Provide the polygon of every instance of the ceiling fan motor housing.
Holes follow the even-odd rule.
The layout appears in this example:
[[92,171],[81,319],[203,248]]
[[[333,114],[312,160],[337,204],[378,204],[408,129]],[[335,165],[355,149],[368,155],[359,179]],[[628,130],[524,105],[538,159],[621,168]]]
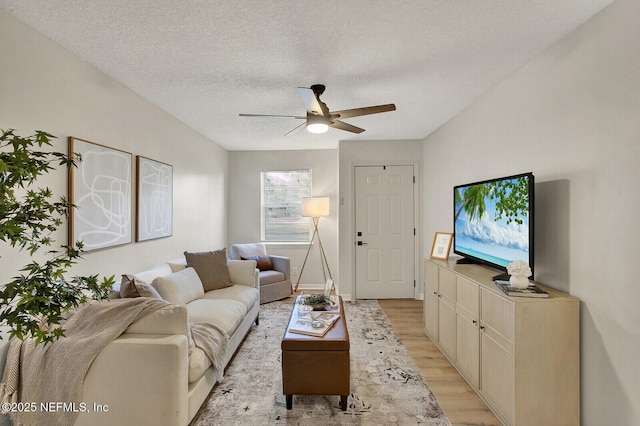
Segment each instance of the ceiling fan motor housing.
[[326,88],[325,85],[319,84],[313,84],[315,85],[311,85],[310,88],[314,93],[316,96],[317,97],[318,97],[323,94]]

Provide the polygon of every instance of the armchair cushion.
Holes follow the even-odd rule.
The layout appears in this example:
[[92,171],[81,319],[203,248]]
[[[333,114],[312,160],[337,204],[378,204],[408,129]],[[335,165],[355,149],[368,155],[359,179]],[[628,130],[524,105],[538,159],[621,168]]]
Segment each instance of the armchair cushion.
[[262,271],[260,274],[260,281],[261,285],[276,283],[285,280],[285,274],[281,272],[273,270],[266,271]]

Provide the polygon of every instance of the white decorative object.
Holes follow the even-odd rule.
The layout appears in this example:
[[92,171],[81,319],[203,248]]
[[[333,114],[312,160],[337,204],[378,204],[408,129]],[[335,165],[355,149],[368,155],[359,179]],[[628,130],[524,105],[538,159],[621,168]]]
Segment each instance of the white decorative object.
[[515,288],[519,288],[521,289],[529,287],[529,282],[528,278],[531,274],[531,270],[529,266],[525,261],[517,260],[510,263],[507,267],[507,272],[511,275],[510,280],[510,285]]
[[510,279],[510,285],[515,288],[522,289],[527,288],[529,285],[529,281],[527,277],[519,276],[511,276]]

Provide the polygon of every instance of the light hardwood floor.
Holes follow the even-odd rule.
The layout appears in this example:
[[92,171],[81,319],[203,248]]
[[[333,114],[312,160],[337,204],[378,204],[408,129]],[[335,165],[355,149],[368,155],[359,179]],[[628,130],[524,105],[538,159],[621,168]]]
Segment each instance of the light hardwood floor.
[[436,398],[451,422],[455,426],[485,425],[500,426],[500,422],[425,334],[423,327],[423,302],[419,300],[403,300],[378,300],[380,305],[404,343]]

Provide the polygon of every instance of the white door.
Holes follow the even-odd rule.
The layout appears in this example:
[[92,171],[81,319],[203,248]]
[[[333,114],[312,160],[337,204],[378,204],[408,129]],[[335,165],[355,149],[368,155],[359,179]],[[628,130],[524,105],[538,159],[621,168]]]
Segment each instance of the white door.
[[356,280],[355,297],[359,299],[377,299],[414,298],[415,272],[414,179],[413,166],[356,166],[355,171],[355,204]]

